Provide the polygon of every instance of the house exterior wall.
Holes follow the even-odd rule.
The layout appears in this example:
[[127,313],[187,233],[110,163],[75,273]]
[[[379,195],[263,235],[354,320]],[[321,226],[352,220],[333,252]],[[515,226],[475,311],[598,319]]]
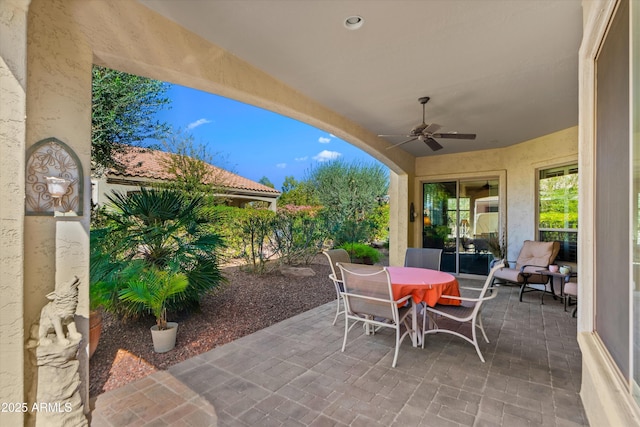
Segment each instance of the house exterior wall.
[[[24,202],[25,188],[24,179],[26,120],[27,63],[26,58],[27,36],[27,11],[30,0],[7,0],[0,3],[0,55],[2,59],[0,63],[0,88],[2,107],[0,111],[1,140],[0,145],[0,188],[2,201],[0,205],[0,292],[2,296],[0,307],[0,402],[23,402],[25,391],[24,380],[25,338],[23,301],[26,293],[24,285]],[[23,425],[24,416],[22,413],[1,413],[0,423],[8,425]]]
[[[603,174],[608,172],[595,170],[596,158],[596,100],[597,96],[595,59],[604,39],[618,2],[606,0],[583,0],[583,39],[579,54],[579,103],[579,145],[580,149],[579,204],[579,252],[580,260],[578,270],[580,289],[580,297],[578,307],[578,341],[582,354],[582,377],[581,396],[585,410],[591,425],[631,426],[640,424],[640,408],[631,395],[629,382],[622,376],[620,370],[599,337],[595,325],[596,314],[606,317],[606,313],[595,313],[595,302],[596,286],[607,286],[607,283],[597,283],[595,271],[599,262],[606,262],[606,255],[597,256],[595,237],[596,233],[596,197],[595,190],[598,173]],[[630,62],[637,61],[638,50],[630,49]],[[638,114],[639,105],[631,105],[631,116]],[[638,7],[638,1],[620,0],[629,3],[632,8]],[[638,76],[630,73],[634,84],[638,85]],[[634,236],[630,225],[629,236]],[[620,304],[630,304],[627,300]]]
[[[413,200],[416,207],[422,206],[422,183],[431,180],[469,178],[491,176],[503,176],[500,183],[502,201],[507,203],[501,210],[506,213],[506,228],[508,232],[508,259],[515,260],[525,239],[536,240],[536,210],[537,170],[578,161],[578,140],[577,127],[573,127],[504,148],[478,151],[456,154],[417,158]],[[421,222],[416,220],[413,232],[413,242],[420,246],[421,238]]]
[[[90,189],[91,93],[91,81],[92,51],[87,40],[75,24],[69,11],[61,4],[37,0],[31,2],[28,17],[29,39],[27,53],[27,68],[26,149],[43,138],[54,137],[66,143],[79,159],[84,172],[84,188]],[[55,289],[56,283],[67,282],[75,275],[80,278],[80,295],[76,321],[79,331],[88,338],[89,297],[88,253],[89,245],[90,198],[85,195],[82,201],[84,216],[60,218],[50,216],[26,216],[24,223],[24,317],[22,326],[26,334],[39,317],[41,308],[47,303],[46,295]],[[88,369],[87,344],[85,339],[82,344],[80,355],[81,369],[80,374],[83,385],[82,395],[86,403],[88,396]],[[36,369],[29,361],[26,365],[25,380],[28,403],[36,400],[32,392]],[[84,408],[88,413],[88,403]]]
[[[92,182],[92,202],[102,206],[108,203],[107,195],[111,195],[114,190],[125,194],[131,191],[139,191],[141,187],[149,187],[149,181],[143,181],[131,180],[126,184],[120,181],[116,183],[110,181],[105,177],[97,179],[93,177]],[[270,210],[277,211],[277,196],[260,195],[247,191],[243,194],[241,189],[231,193],[220,193],[219,196],[225,198],[227,206],[239,207],[243,207],[248,203],[258,201],[264,202],[268,204]]]

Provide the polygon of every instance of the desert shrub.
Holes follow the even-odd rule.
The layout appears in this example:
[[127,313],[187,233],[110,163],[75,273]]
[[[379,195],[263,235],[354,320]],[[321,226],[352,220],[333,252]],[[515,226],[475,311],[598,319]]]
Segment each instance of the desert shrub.
[[288,205],[279,209],[275,221],[275,228],[273,232],[272,239],[275,251],[279,256],[279,260],[287,265],[308,264],[320,250],[327,234],[322,222],[318,216],[319,207],[299,206]]
[[371,232],[371,240],[379,242],[388,242],[389,238],[389,229],[390,211],[388,202],[377,206],[369,213],[367,217],[372,225]]
[[219,219],[209,225],[210,231],[221,236],[225,243],[225,247],[220,250],[221,255],[226,259],[235,259],[243,257],[243,239],[242,234],[238,232],[246,212],[244,208],[232,207],[223,205],[209,206],[207,209],[211,211],[212,215]]
[[365,244],[359,243],[351,242],[349,243],[345,243],[337,247],[344,249],[348,252],[350,256],[352,261],[362,260],[366,263],[368,260],[372,263],[377,263],[380,259],[380,253],[375,249]]
[[266,271],[266,264],[268,260],[274,257],[275,253],[271,240],[276,222],[276,213],[270,210],[262,209],[244,208],[238,218],[239,226],[237,230],[242,241],[242,255],[248,268],[255,273],[262,273]]

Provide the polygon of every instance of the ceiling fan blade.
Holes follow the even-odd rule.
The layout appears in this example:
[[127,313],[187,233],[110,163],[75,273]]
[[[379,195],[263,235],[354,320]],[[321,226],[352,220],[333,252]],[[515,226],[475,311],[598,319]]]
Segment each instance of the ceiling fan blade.
[[425,144],[434,151],[437,151],[443,148],[444,147],[437,142],[437,141],[430,137],[424,139]]
[[414,137],[409,139],[393,145],[389,147],[387,147],[387,149],[391,149],[399,146],[412,141],[418,139],[417,137]]
[[471,134],[451,133],[436,133],[431,136],[435,138],[454,139],[465,139],[472,140],[476,138],[476,134]]
[[402,137],[409,138],[413,136],[414,135],[400,134],[379,134],[378,137]]
[[430,124],[425,128],[423,132],[427,134],[431,134],[439,130],[441,127],[440,125],[433,123],[431,124]]

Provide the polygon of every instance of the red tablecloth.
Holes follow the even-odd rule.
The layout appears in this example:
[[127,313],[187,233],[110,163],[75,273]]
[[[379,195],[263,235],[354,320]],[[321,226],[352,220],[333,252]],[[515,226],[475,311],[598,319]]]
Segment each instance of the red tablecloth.
[[435,270],[411,267],[387,267],[391,280],[394,299],[399,299],[407,295],[411,295],[416,304],[423,302],[432,307],[437,303],[451,305],[460,305],[460,301],[444,298],[440,298],[442,294],[454,296],[460,296],[459,285],[456,278],[452,275],[448,273]]

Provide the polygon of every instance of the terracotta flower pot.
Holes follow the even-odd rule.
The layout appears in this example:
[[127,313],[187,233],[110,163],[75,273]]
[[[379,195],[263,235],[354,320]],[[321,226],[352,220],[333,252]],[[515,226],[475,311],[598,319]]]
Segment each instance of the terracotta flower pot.
[[89,357],[90,359],[95,352],[98,345],[101,334],[102,324],[102,313],[99,309],[90,311],[89,324]]
[[177,337],[178,323],[174,322],[167,322],[167,329],[163,330],[159,330],[157,325],[152,326],[151,329],[152,338],[155,352],[160,353],[168,352],[175,347],[176,337]]

